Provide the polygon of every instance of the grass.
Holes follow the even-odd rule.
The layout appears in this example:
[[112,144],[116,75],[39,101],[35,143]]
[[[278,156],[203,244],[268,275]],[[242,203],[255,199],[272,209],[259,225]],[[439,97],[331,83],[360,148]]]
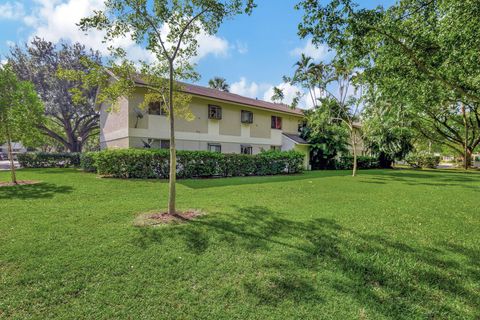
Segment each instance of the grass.
[[[167,183],[159,181],[99,179],[94,175],[67,169],[19,170],[19,179],[42,180],[42,184],[0,188],[0,318],[73,319],[427,319],[478,319],[480,315],[480,174],[445,171],[381,170],[361,171],[357,179],[342,171],[312,172],[295,176],[258,177],[180,181],[178,188],[178,206],[183,209],[196,208],[209,214],[186,224],[161,226],[156,228],[137,228],[131,224],[138,213],[156,210],[166,205]],[[8,172],[0,172],[0,180],[8,180]]]

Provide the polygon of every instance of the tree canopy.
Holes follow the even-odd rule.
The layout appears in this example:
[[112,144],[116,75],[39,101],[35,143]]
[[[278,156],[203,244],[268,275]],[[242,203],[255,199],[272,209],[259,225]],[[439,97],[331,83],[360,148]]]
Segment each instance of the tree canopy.
[[325,43],[337,52],[347,57],[362,73],[368,95],[380,97],[382,101],[396,108],[408,109],[416,121],[414,127],[427,137],[439,141],[464,154],[465,163],[467,167],[469,155],[480,142],[480,126],[478,106],[480,102],[480,40],[476,33],[480,28],[479,12],[478,1],[449,0],[402,0],[387,9],[380,7],[373,9],[360,9],[353,0],[336,0],[325,4],[319,0],[303,0],[296,6],[306,11],[303,20],[299,27],[299,33],[301,37],[311,36],[315,44]]
[[[201,33],[214,34],[224,20],[237,14],[250,13],[254,6],[253,0],[190,0],[182,1],[160,0],[110,0],[105,2],[105,10],[94,12],[92,16],[83,18],[80,22],[81,29],[88,32],[91,28],[105,31],[104,41],[110,44],[119,39],[128,37],[151,54],[153,61],[131,61],[122,48],[111,45],[112,58],[107,66],[117,80],[112,85],[104,87],[105,97],[115,102],[115,98],[130,92],[140,79],[147,92],[144,103],[151,101],[162,101],[168,108],[170,127],[170,164],[168,214],[176,214],[175,204],[176,190],[176,164],[175,119],[178,104],[188,106],[187,95],[181,93],[181,85],[176,81],[181,80],[198,80],[198,75],[195,71],[192,59],[197,54],[198,44],[197,38]],[[118,90],[121,86],[125,90]]]
[[37,141],[39,133],[37,126],[43,123],[43,116],[44,108],[32,84],[26,81],[20,81],[14,72],[11,65],[8,64],[0,68],[0,143],[6,142],[8,145],[9,158],[11,163],[12,182],[16,184],[15,168],[13,164],[13,158],[11,145],[12,141],[19,142],[27,146],[34,145]]
[[24,47],[16,46],[12,48],[8,60],[19,79],[31,81],[45,106],[46,122],[38,125],[42,133],[55,140],[67,150],[73,152],[82,152],[82,146],[93,136],[98,134],[99,128],[99,113],[96,107],[96,101],[97,87],[91,87],[82,92],[83,100],[75,99],[74,93],[82,90],[82,82],[62,79],[57,74],[60,69],[68,69],[77,70],[88,73],[88,69],[82,62],[85,58],[100,64],[101,60],[99,53],[87,49],[80,43],[69,44],[63,43],[57,45],[39,38],[35,38]]

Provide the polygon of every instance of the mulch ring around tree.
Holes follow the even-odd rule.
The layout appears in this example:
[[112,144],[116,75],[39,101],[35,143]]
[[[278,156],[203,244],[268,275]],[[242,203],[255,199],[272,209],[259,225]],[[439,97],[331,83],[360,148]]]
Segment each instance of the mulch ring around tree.
[[41,181],[31,180],[19,180],[18,179],[17,184],[15,184],[11,182],[0,182],[0,187],[9,187],[25,185],[31,185],[41,183]]
[[205,214],[198,210],[188,210],[183,212],[178,212],[175,214],[169,214],[166,212],[161,212],[143,213],[138,215],[135,219],[133,224],[139,227],[152,226],[166,224],[178,224],[185,223]]

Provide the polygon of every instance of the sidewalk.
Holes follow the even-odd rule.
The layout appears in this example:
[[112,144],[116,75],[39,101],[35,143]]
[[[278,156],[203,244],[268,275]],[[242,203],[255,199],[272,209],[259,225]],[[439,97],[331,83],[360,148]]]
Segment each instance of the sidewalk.
[[[0,171],[10,170],[10,162],[7,160],[4,160],[0,161]],[[16,168],[19,168],[19,164],[16,160],[14,163]]]

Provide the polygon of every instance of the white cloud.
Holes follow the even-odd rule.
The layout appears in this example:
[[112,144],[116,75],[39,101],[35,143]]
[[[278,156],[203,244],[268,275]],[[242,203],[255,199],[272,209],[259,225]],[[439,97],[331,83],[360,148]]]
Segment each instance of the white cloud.
[[235,44],[235,47],[238,52],[238,53],[242,54],[246,54],[248,51],[248,44],[245,42],[244,42],[237,40]]
[[25,14],[24,7],[24,5],[20,2],[16,1],[14,2],[8,2],[1,4],[0,5],[0,21],[1,19],[12,20],[17,20],[23,18]]
[[[193,57],[192,62],[197,62],[208,55],[212,54],[216,57],[225,57],[228,55],[229,45],[228,41],[215,35],[211,35],[204,32],[201,32],[197,37],[198,48],[197,52],[197,56]],[[160,30],[161,35],[165,38],[167,38],[167,36],[170,31],[170,27],[165,23]],[[166,43],[167,48],[177,44]]]
[[249,83],[245,77],[241,77],[239,81],[235,82],[230,85],[230,92],[244,96],[245,96],[253,98],[257,98],[259,93],[259,89],[260,87],[257,83],[253,82]]
[[[37,36],[49,41],[56,42],[63,40],[74,42],[80,42],[88,47],[99,51],[104,55],[108,54],[108,44],[102,43],[104,36],[104,32],[92,29],[87,33],[81,31],[77,25],[81,18],[91,15],[94,10],[99,10],[104,9],[104,0],[34,0],[38,5],[33,7],[31,14],[25,16],[23,20],[26,25],[33,28],[32,37]],[[214,35],[210,35],[203,33],[198,36],[197,40],[199,45],[198,54],[192,61],[197,62],[209,54],[219,57],[228,55],[229,45],[227,40]],[[154,55],[137,44],[128,37],[117,39],[111,44],[125,49],[130,59],[135,60],[143,60],[147,62],[152,62],[156,59]],[[162,28],[162,33],[168,33],[168,26],[164,25]]]
[[[291,104],[292,103],[294,98],[296,97],[298,92],[302,93],[304,91],[299,88],[289,83],[281,83],[276,86],[276,87],[282,90],[284,95],[284,98],[283,103],[287,104]],[[272,97],[274,93],[274,86],[272,86],[265,91],[263,98],[265,101],[269,101],[272,102]],[[304,107],[302,106],[298,105],[300,106],[298,107]]]
[[[252,98],[258,98],[267,101],[272,102],[273,90],[274,86],[270,83],[263,83],[259,84],[256,82],[249,82],[245,77],[241,77],[239,81],[235,82],[230,85],[230,92],[244,96]],[[276,86],[281,89],[282,89],[285,97],[282,103],[291,104],[293,100],[297,95],[299,91],[302,95],[302,96],[299,102],[298,107],[304,109],[308,109],[313,107],[313,104],[311,100],[305,93],[301,88],[295,86],[288,83],[281,83]]]
[[319,45],[317,48],[312,42],[310,38],[303,47],[298,47],[290,51],[290,55],[294,57],[299,57],[302,53],[313,58],[315,60],[322,60],[328,57],[330,54],[328,47],[329,46],[323,45]]

